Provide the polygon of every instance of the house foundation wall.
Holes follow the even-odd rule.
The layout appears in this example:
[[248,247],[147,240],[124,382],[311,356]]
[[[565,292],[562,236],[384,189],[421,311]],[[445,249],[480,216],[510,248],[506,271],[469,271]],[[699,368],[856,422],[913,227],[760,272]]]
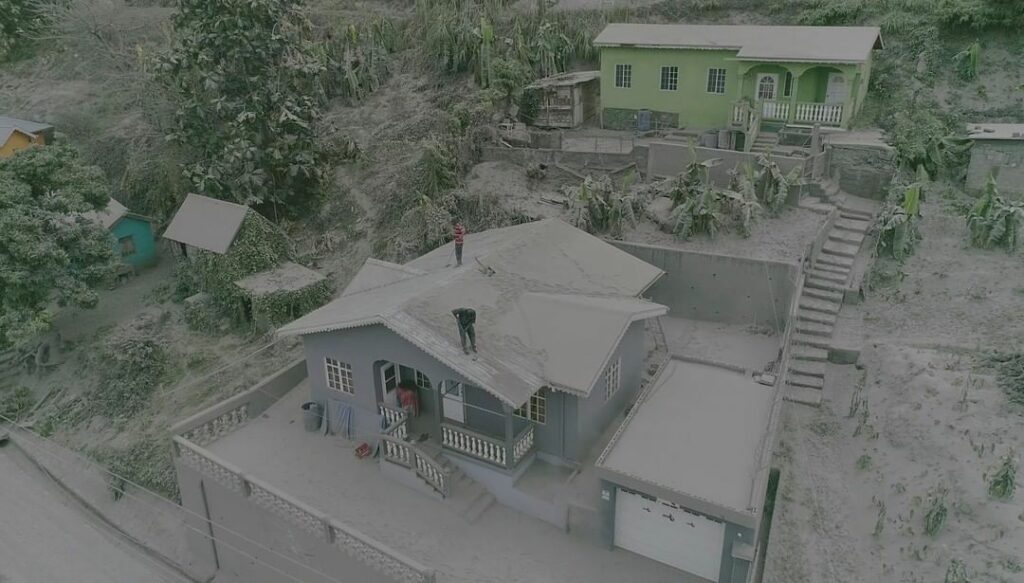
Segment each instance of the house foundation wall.
[[[756,165],[758,154],[731,150],[697,147],[693,147],[689,144],[664,141],[650,144],[649,163],[646,170],[649,179],[667,178],[676,176],[685,171],[688,164],[695,158],[699,161],[714,159],[721,161],[709,170],[710,181],[717,187],[727,188],[732,178],[729,173],[733,170],[747,163]],[[809,174],[808,158],[773,156],[772,160],[778,165],[783,174],[787,174],[795,168],[799,168],[802,175]]]
[[1013,194],[1017,195],[1024,194],[1024,140],[1012,141],[996,141],[976,141],[971,152],[971,157],[966,180],[966,187],[972,191],[979,191],[983,189],[990,174],[995,174],[997,186],[1001,194],[1006,195]]
[[896,171],[896,157],[895,150],[888,146],[878,147],[859,145],[834,144],[828,146],[827,152],[829,173],[838,184],[843,192],[868,199],[880,200],[885,198]]

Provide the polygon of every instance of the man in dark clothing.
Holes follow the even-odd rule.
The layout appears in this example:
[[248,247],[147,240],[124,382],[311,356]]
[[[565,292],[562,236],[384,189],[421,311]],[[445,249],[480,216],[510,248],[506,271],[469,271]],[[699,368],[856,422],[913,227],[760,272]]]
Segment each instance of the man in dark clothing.
[[469,355],[469,350],[467,347],[467,338],[468,336],[470,346],[475,354],[477,350],[475,339],[475,326],[476,314],[475,310],[468,308],[457,308],[451,312],[458,322],[458,324],[461,342],[463,351]]
[[453,219],[452,223],[453,229],[453,236],[454,240],[456,261],[457,261],[457,266],[462,266],[462,261],[464,238],[466,232],[464,227],[458,219]]

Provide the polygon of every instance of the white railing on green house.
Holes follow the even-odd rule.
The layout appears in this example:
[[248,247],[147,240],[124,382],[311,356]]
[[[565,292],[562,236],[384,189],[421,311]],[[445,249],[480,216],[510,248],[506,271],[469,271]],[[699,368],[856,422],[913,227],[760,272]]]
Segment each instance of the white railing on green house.
[[819,123],[823,125],[836,126],[841,125],[843,118],[843,104],[811,103],[797,102],[794,114],[793,123]]

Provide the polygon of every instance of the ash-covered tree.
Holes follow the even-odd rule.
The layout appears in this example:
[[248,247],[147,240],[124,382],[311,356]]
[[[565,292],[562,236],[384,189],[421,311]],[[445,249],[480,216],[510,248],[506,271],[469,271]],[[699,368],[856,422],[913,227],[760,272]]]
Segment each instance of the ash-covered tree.
[[118,264],[108,231],[82,214],[105,208],[109,200],[109,187],[100,168],[83,164],[76,150],[68,146],[57,145],[24,150],[7,159],[0,160],[0,348],[21,343],[48,328],[52,317],[51,304],[93,307],[98,300],[95,287],[112,275]]
[[179,0],[173,22],[175,36],[173,48],[159,60],[158,75],[170,88],[178,100],[174,129],[169,137],[186,147],[193,155],[183,170],[199,193],[268,210],[269,205],[302,203],[318,192],[325,175],[325,152],[316,135],[315,124],[319,116],[319,78],[324,65],[313,56],[306,41],[309,23],[301,11],[301,0]]
[[4,60],[18,48],[18,43],[29,41],[31,36],[43,30],[47,24],[46,7],[43,0],[0,0],[0,61]]

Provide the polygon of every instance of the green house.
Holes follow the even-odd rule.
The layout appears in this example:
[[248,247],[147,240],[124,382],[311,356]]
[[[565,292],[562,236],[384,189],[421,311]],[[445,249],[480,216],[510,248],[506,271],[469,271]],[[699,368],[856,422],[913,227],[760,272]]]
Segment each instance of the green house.
[[110,232],[115,250],[122,258],[124,262],[136,270],[153,264],[156,260],[156,247],[153,226],[155,219],[132,213],[123,205],[115,199],[111,199],[104,211],[89,214],[89,218],[96,221]]
[[848,127],[865,100],[874,50],[883,47],[878,27],[759,26],[615,24],[609,24],[594,42],[601,55],[602,126],[613,129],[682,128],[697,130],[730,129],[745,135],[748,146],[754,142],[752,133],[775,130],[787,125]]

